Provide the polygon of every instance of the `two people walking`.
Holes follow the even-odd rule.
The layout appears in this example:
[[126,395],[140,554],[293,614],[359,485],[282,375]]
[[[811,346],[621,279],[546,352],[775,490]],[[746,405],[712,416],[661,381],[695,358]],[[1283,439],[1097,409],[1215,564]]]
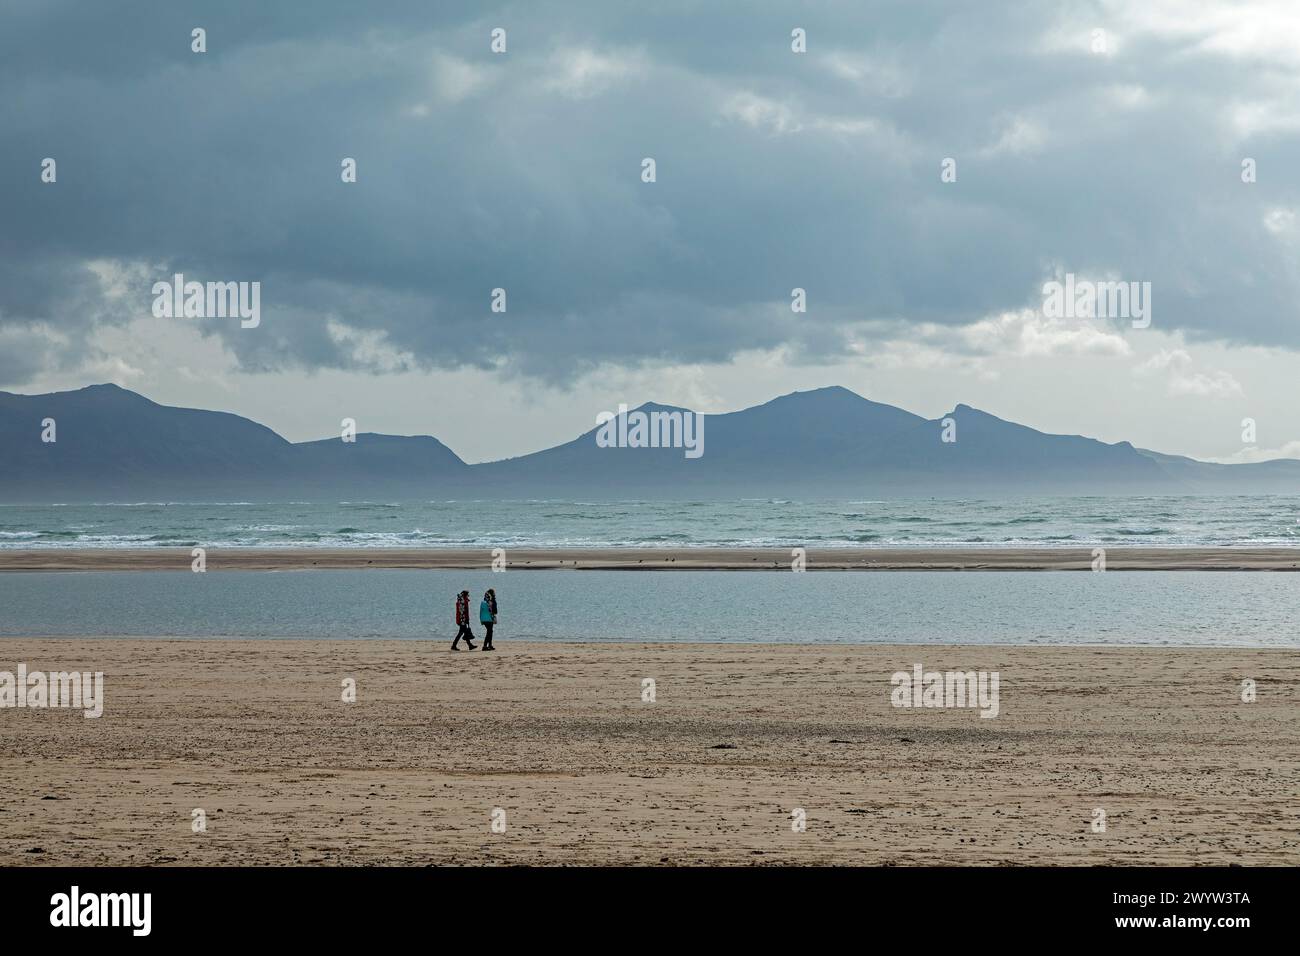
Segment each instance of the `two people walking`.
[[[463,590],[456,598],[455,622],[458,626],[458,631],[452,645],[452,650],[459,650],[459,641],[464,638],[469,649],[474,651],[473,635],[470,625],[470,598],[468,590]],[[494,589],[487,589],[479,607],[479,622],[484,625],[486,632],[483,647],[484,652],[495,650],[492,642],[494,626],[497,621],[497,603]]]

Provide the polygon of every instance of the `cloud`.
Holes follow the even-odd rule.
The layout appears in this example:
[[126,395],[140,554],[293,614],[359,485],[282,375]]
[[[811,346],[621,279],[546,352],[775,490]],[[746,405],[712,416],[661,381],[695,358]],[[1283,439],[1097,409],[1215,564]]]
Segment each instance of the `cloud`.
[[560,50],[553,55],[549,66],[550,74],[544,85],[549,89],[574,99],[586,99],[611,90],[622,82],[646,74],[647,64],[641,51],[602,52],[586,48]]
[[1150,358],[1135,367],[1135,373],[1142,375],[1157,375],[1164,378],[1168,394],[1178,396],[1229,398],[1243,395],[1244,391],[1240,383],[1229,373],[1221,371],[1200,372],[1192,369],[1193,359],[1184,348],[1162,349]]
[[[847,334],[842,353],[858,357],[867,366],[883,369],[950,370],[966,372],[987,378],[997,378],[1006,359],[1030,360],[1064,356],[1105,359],[1124,358],[1132,353],[1129,344],[1121,334],[1101,321],[1071,321],[1050,319],[1033,310],[1026,309],[989,316],[964,325],[950,326],[934,323],[913,324],[898,322],[860,324]],[[808,351],[787,355],[786,359],[808,359]]]
[[976,155],[986,159],[996,157],[1003,154],[1019,155],[1038,151],[1048,139],[1046,131],[1037,123],[1025,117],[1013,117],[1006,122],[996,141],[989,145],[978,150]]
[[906,95],[912,87],[912,80],[907,69],[891,58],[874,53],[867,53],[844,50],[832,50],[823,57],[819,57],[815,60],[834,76],[851,84],[863,92],[885,97],[894,98]]
[[[431,65],[431,79],[434,95],[446,104],[455,104],[480,94],[489,89],[497,77],[497,73],[487,67],[447,53],[438,52],[433,55]],[[421,104],[427,114],[431,108],[426,104]]]
[[1268,210],[1265,214],[1263,221],[1265,228],[1275,236],[1292,238],[1296,235],[1297,217],[1294,209],[1274,208]]
[[[1196,341],[1300,349],[1293,217],[1299,205],[1300,115],[1290,92],[1300,78],[1295,14],[1284,4],[1253,3],[1247,27],[1230,3],[1106,4],[1086,15],[1046,0],[972,9],[925,0],[870,9],[831,3],[802,11],[809,52],[790,52],[788,13],[761,5],[740,22],[707,4],[679,5],[646,18],[594,0],[429,4],[400,0],[363,11],[339,0],[319,0],[310,17],[254,0],[90,7],[55,1],[7,5],[0,15],[0,175],[7,187],[0,223],[0,328],[22,351],[0,363],[0,388],[94,358],[85,342],[147,310],[151,280],[179,271],[201,280],[262,281],[262,323],[256,331],[206,319],[193,324],[247,370],[486,369],[560,385],[593,368],[723,363],[743,354],[783,348],[813,363],[839,358],[872,322],[923,354],[1123,355],[1124,339],[1112,331],[1059,327],[1021,316],[1050,268],[1152,282],[1161,328]],[[1187,394],[1234,395],[1234,381],[1204,371],[1170,379]],[[209,53],[191,53],[188,30],[201,19],[208,27]],[[811,308],[797,320],[787,309],[790,288],[806,287]],[[1104,25],[1114,43],[1103,58],[1089,53],[1091,30]],[[1241,155],[1259,159],[1260,183],[1240,183]],[[509,29],[509,53],[491,53],[489,31]],[[58,183],[40,182],[39,161],[57,158]],[[958,182],[939,182],[941,159],[958,159]],[[357,183],[340,182],[341,158],[357,159]],[[508,312],[488,310],[495,287],[508,289]],[[658,182],[640,182],[640,161],[656,159]]]
[[1062,354],[1120,357],[1130,355],[1130,348],[1123,336],[1101,321],[1050,319],[1032,310],[1021,310],[986,318],[954,330],[968,348],[988,354],[1001,354],[1022,357],[1041,357]]
[[745,91],[731,95],[722,105],[721,114],[724,118],[740,122],[754,129],[761,129],[774,134],[794,133],[803,129],[803,124],[796,118],[794,110],[791,106]]
[[864,135],[881,132],[881,124],[872,117],[836,116],[807,113],[794,105],[769,99],[747,91],[733,93],[721,104],[720,113],[724,118],[773,135],[787,135],[805,132],[851,135]]
[[1271,449],[1263,449],[1253,445],[1244,447],[1235,453],[1230,455],[1207,459],[1218,463],[1229,464],[1250,463],[1268,461],[1279,459],[1300,459],[1300,441],[1289,441],[1279,447]]
[[1106,19],[1117,18],[1125,30],[1138,37],[1152,37],[1179,42],[1187,53],[1208,55],[1235,60],[1263,61],[1278,65],[1300,66],[1300,10],[1288,0],[1240,0],[1236,2],[1221,0],[1158,0],[1136,5],[1117,0],[1105,0]]

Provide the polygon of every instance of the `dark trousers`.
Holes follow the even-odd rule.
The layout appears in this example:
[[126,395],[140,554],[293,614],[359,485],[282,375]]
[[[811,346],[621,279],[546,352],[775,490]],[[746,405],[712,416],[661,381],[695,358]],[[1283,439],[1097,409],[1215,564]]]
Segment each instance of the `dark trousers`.
[[492,645],[494,624],[490,622],[482,624],[486,630],[486,634],[484,642],[484,647],[491,647]]
[[453,642],[453,648],[457,647],[462,637],[466,640],[467,643],[472,643],[473,635],[468,624],[461,624],[457,634]]

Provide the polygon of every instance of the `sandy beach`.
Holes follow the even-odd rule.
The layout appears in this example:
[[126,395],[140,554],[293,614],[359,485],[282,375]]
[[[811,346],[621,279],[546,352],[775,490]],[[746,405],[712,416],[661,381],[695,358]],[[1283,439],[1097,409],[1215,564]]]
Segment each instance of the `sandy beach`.
[[[1090,571],[1094,565],[1093,549],[1021,548],[955,548],[899,549],[845,548],[806,550],[806,570],[951,570]],[[509,549],[502,560],[512,570],[790,570],[792,549],[694,547],[690,548],[599,548]],[[487,569],[493,564],[492,549],[302,548],[212,549],[206,551],[207,570],[258,570],[400,568],[431,569]],[[1300,548],[1155,548],[1127,547],[1106,550],[1106,570],[1255,570],[1300,571]],[[182,570],[190,568],[193,559],[188,548],[0,549],[0,571]]]
[[[94,720],[70,710],[0,709],[0,864],[57,864],[1217,864],[1300,864],[1300,723],[1296,719],[1300,658],[1293,651],[1132,648],[522,644],[499,636],[497,654],[450,652],[445,643],[384,641],[16,639],[0,640],[0,669],[104,671],[104,715]],[[890,706],[890,674],[919,663],[929,670],[998,670],[1000,714],[987,720],[974,709],[911,709]],[[1241,679],[1257,681],[1257,701],[1241,701]],[[340,700],[346,677],[356,681],[356,703]],[[793,809],[806,811],[806,831],[792,832]],[[1092,832],[1095,808],[1106,810],[1106,832]],[[192,832],[193,810],[203,809],[207,832]],[[505,810],[505,832],[492,832],[493,809]],[[655,680],[655,701],[641,699],[644,678]]]

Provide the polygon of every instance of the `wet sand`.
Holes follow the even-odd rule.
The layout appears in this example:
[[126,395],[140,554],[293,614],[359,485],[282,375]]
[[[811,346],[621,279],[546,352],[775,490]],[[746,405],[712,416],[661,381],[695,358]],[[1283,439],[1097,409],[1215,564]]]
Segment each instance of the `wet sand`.
[[[503,559],[510,570],[790,570],[792,559],[791,549],[703,548],[658,548],[508,549]],[[1093,549],[992,548],[884,549],[851,548],[847,549],[807,549],[806,570],[1023,570],[1093,570]],[[206,551],[207,570],[276,570],[326,568],[488,569],[493,563],[492,549],[316,549],[294,548],[231,549],[212,548]],[[1300,570],[1300,548],[1124,548],[1106,550],[1106,570]],[[149,570],[188,569],[193,559],[189,549],[156,548],[152,549],[0,549],[0,571],[41,570]]]
[[[67,710],[0,709],[0,864],[1076,864],[1300,864],[1300,655],[1293,651],[1200,649],[588,644],[515,644],[501,634],[496,654],[450,652],[446,643],[399,641],[0,639],[0,669],[104,671],[105,715],[95,720]],[[890,706],[890,675],[920,662],[928,670],[998,670],[1000,715],[986,720],[974,709],[907,709]],[[1242,703],[1241,679],[1256,680],[1258,700]],[[341,701],[343,679],[356,680],[357,702]],[[792,832],[793,809],[806,811],[806,831]],[[655,679],[655,701],[642,701],[642,679]],[[493,809],[505,810],[505,832],[492,832]],[[205,811],[207,831],[192,832],[194,809]],[[1106,832],[1091,830],[1096,808],[1106,812]]]

